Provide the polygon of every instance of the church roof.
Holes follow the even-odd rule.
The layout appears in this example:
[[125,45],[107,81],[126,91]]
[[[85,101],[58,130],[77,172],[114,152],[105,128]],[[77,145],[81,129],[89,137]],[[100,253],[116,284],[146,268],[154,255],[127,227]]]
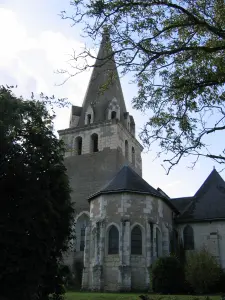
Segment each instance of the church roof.
[[195,221],[200,221],[220,219],[225,219],[225,182],[215,169],[210,173],[210,174],[202,185],[193,197],[189,197],[185,199],[186,198],[179,198],[182,200],[176,199],[172,199],[171,202],[180,210],[181,214],[177,219],[178,222]]
[[183,212],[185,209],[190,203],[193,199],[193,197],[179,197],[181,198],[176,198],[170,199],[170,200],[177,209],[181,212]]
[[150,185],[129,166],[126,165],[122,167],[122,168],[110,182],[95,194],[89,197],[89,201],[98,196],[102,194],[119,193],[126,192],[142,194],[150,195],[163,199],[172,209],[177,210],[168,198],[164,196]]
[[[115,98],[117,99],[117,102],[120,107],[121,121],[123,121],[123,116],[126,111],[126,108],[122,90],[116,65],[114,58],[110,39],[109,34],[105,31],[103,34],[101,43],[100,47],[92,73],[88,86],[84,99],[82,106],[82,110],[81,115],[79,122],[79,126],[83,126],[85,121],[85,114],[89,106],[93,107],[94,113],[94,123],[98,123],[106,120],[107,109],[111,101]],[[106,86],[105,90],[102,90],[103,86]]]

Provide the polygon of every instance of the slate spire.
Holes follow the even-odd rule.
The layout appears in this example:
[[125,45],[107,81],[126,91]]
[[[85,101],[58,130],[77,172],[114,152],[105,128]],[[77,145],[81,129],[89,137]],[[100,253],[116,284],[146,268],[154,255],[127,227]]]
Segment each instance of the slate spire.
[[107,29],[104,29],[102,36],[102,39],[99,50],[96,60],[84,99],[82,106],[82,111],[81,116],[79,122],[79,126],[83,126],[85,123],[85,114],[90,106],[91,106],[94,112],[94,123],[98,123],[107,120],[107,110],[110,103],[115,98],[120,108],[120,119],[123,123],[124,113],[126,112],[126,108],[121,86],[117,69],[112,49],[109,33]]

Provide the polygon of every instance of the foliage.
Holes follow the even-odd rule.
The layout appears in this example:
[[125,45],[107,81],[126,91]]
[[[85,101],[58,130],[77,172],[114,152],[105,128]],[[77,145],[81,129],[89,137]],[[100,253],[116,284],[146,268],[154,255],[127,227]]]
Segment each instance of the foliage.
[[151,270],[151,274],[152,288],[153,292],[168,294],[181,292],[183,288],[184,279],[184,275],[182,266],[178,259],[174,256],[170,256],[168,257],[163,257],[159,258],[154,262],[152,267]]
[[199,251],[191,252],[187,255],[186,260],[185,277],[188,283],[189,283],[196,293],[207,293],[212,291],[214,286],[219,280],[221,273],[221,271],[217,261],[207,250],[203,249]]
[[62,264],[60,267],[60,273],[62,277],[64,285],[66,289],[73,289],[75,286],[75,278],[74,274],[70,268],[69,267],[69,266]]
[[0,90],[0,188],[1,192],[0,215],[0,296],[5,297],[9,300],[13,299],[43,299],[48,296],[45,292],[51,293],[55,292],[52,282],[56,279],[54,270],[58,268],[63,252],[69,248],[69,241],[72,237],[72,226],[74,210],[71,203],[69,182],[63,162],[64,152],[64,144],[53,134],[53,123],[54,115],[50,115],[43,101],[24,100],[15,96],[10,89],[2,86]]
[[[207,144],[207,137],[216,135],[222,138],[225,128],[225,40],[225,2],[221,0],[174,0],[166,1],[144,0],[140,1],[120,0],[73,0],[74,13],[71,17],[63,10],[62,18],[72,20],[73,24],[83,25],[83,32],[93,39],[100,36],[105,26],[109,28],[113,52],[106,57],[105,62],[113,56],[122,74],[131,73],[138,88],[138,94],[133,100],[134,107],[142,111],[149,111],[149,119],[145,125],[141,135],[142,141],[148,146],[155,142],[160,146],[159,155],[163,154],[168,155],[164,161],[168,171],[184,157],[188,155],[194,156],[194,162],[201,156],[213,159],[222,164],[225,162],[225,146],[214,148]],[[93,54],[87,49],[79,54],[74,54],[74,66],[77,72],[67,75],[72,76],[79,72],[95,65],[88,64],[88,56],[93,58]]]
[[[223,269],[221,267],[220,269],[220,274],[218,280],[217,280],[212,288],[212,293],[225,293],[225,273]],[[222,298],[221,300],[223,300]]]

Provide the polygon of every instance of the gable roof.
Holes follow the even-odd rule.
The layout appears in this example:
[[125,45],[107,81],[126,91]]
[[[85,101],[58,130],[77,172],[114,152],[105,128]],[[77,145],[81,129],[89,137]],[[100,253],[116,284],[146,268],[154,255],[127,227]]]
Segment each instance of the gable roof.
[[[85,114],[89,106],[93,107],[94,113],[94,123],[102,122],[106,120],[106,115],[107,109],[111,101],[116,98],[119,106],[120,106],[121,121],[123,121],[123,115],[126,111],[126,107],[121,86],[119,77],[114,57],[110,39],[109,34],[106,29],[102,36],[102,39],[97,57],[93,69],[91,76],[84,99],[82,106],[81,116],[79,120],[79,126],[83,126],[85,123]],[[102,89],[104,85],[108,85],[103,92]],[[106,83],[109,82],[109,84]]]
[[[210,174],[202,185],[193,197],[189,198],[189,202],[181,213],[181,214],[177,219],[178,222],[196,221],[200,221],[221,219],[225,219],[225,182],[215,169],[210,173]],[[173,204],[176,205],[175,202],[178,200],[172,200]]]
[[141,194],[151,195],[160,198],[166,202],[173,210],[177,211],[177,210],[168,198],[165,197],[159,192],[150,185],[129,166],[126,165],[122,167],[122,168],[111,181],[96,193],[88,198],[89,201],[102,194],[118,193],[127,192]]

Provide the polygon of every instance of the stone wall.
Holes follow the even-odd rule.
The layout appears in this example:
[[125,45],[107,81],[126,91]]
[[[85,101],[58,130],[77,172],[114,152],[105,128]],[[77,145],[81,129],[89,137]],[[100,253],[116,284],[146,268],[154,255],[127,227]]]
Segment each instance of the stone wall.
[[[197,250],[204,246],[205,247],[216,257],[223,268],[225,269],[225,221],[213,221],[211,222],[210,222],[188,223],[192,226],[194,233],[194,241],[195,249]],[[177,228],[178,228],[181,238],[183,238],[183,230],[184,228],[187,224],[179,224]]]
[[[134,167],[137,172],[141,175],[142,171],[142,167],[141,152],[143,148],[137,140],[121,123],[114,121],[109,121],[99,124],[91,124],[87,126],[80,128],[71,128],[59,131],[60,139],[64,139],[63,140],[67,146],[66,149],[65,157],[75,156],[77,153],[75,140],[78,136],[82,138],[82,155],[89,154],[91,153],[91,135],[95,133],[98,135],[98,149],[100,152],[107,148],[107,149],[114,150],[120,149],[125,158],[125,140],[127,140],[129,145],[128,158],[128,162]],[[132,146],[135,151],[135,157],[134,161],[132,161]]]
[[[90,204],[90,223],[92,228],[90,249],[89,276],[95,271],[95,277],[101,275],[101,280],[99,279],[99,285],[90,281],[84,284],[91,289],[97,289],[113,291],[146,290],[149,288],[150,282],[148,269],[157,256],[169,255],[169,234],[172,227],[172,212],[170,207],[161,199],[147,195],[128,193],[114,194],[102,195],[93,199]],[[131,255],[131,232],[135,225],[140,226],[142,233],[142,255]],[[112,225],[116,226],[119,232],[119,251],[118,255],[112,255],[108,254],[108,233],[109,229]],[[156,240],[156,235],[157,229],[161,237]],[[104,240],[99,240],[99,236],[104,236]],[[99,224],[104,224],[104,226],[98,225]],[[159,249],[157,253],[156,249]]]

